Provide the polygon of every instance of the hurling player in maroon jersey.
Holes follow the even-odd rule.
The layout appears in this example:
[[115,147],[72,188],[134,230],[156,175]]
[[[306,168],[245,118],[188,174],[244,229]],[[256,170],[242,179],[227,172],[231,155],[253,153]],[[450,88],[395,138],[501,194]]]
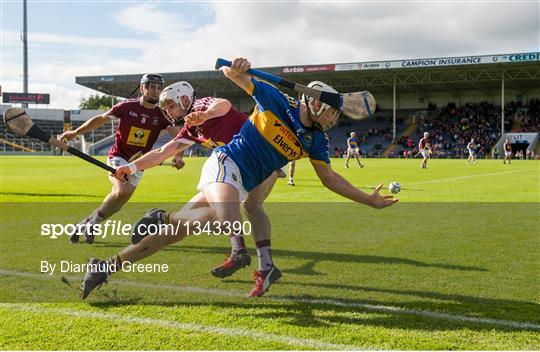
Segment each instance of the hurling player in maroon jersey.
[[419,154],[421,154],[423,158],[423,160],[421,166],[422,169],[426,169],[428,160],[430,158],[431,148],[431,144],[429,140],[429,134],[428,132],[424,132],[424,137],[420,139],[418,147],[419,149]]
[[[166,129],[174,137],[180,129],[171,124],[157,105],[164,83],[162,76],[158,74],[146,74],[142,77],[140,84],[141,98],[128,99],[117,104],[105,113],[91,118],[75,130],[64,132],[58,139],[71,140],[77,136],[99,128],[112,119],[118,123],[114,137],[114,143],[108,154],[108,164],[115,168],[125,165],[135,154],[148,152],[158,138],[162,130]],[[85,225],[84,232],[86,243],[93,243],[94,239],[93,232],[94,225],[99,223],[120,210],[133,194],[142,177],[142,171],[129,176],[128,182],[122,182],[109,174],[109,179],[112,184],[112,189],[97,209],[79,224]],[[73,243],[79,242],[79,235],[75,234],[69,239]]]

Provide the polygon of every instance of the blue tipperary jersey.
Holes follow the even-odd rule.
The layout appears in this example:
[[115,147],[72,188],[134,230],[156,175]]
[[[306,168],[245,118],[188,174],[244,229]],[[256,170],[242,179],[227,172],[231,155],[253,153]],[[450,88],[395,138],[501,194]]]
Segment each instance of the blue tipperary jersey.
[[281,168],[290,161],[308,157],[315,163],[319,162],[329,164],[329,142],[325,132],[305,127],[300,120],[300,105],[299,101],[286,95],[267,82],[252,78],[247,92],[252,96],[256,103],[255,109],[238,134],[234,136],[231,142],[224,146],[217,148],[216,151],[225,153],[234,161],[240,170],[244,187],[248,192],[264,181],[272,172]]
[[357,137],[350,137],[349,139],[349,143],[351,148],[358,148],[359,146],[359,138]]

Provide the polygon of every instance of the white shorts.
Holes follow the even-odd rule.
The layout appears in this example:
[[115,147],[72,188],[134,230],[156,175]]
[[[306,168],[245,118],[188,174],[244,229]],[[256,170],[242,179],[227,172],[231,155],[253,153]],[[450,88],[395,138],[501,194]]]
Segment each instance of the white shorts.
[[347,154],[348,152],[349,156],[351,154],[355,155],[359,155],[360,153],[360,152],[359,148],[348,148]]
[[[110,155],[106,163],[110,166],[114,168],[117,168],[125,165],[129,163],[124,159],[122,157],[116,156],[110,157]],[[128,183],[134,186],[135,187],[137,187],[142,178],[143,174],[144,171],[137,171],[137,172],[129,176],[128,177]]]
[[512,156],[512,152],[510,151],[505,151],[505,156],[507,157],[511,157]]
[[468,150],[470,156],[476,157],[475,156],[475,151],[471,150]]
[[285,178],[287,175],[287,165],[284,165],[281,169],[277,170],[278,176],[278,178]]
[[421,151],[421,155],[425,158],[429,158],[430,157],[429,150],[425,149]]
[[248,193],[243,186],[241,174],[238,167],[230,157],[223,153],[214,151],[203,166],[199,183],[197,189],[201,192],[208,185],[214,183],[226,183],[231,185],[238,189],[240,196],[239,201],[244,201]]

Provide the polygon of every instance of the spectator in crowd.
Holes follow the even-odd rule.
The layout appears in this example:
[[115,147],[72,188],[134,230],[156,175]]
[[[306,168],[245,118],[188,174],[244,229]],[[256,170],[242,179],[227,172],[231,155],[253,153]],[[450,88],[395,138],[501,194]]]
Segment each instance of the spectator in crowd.
[[498,148],[496,147],[495,146],[492,150],[492,158],[494,159],[498,159],[499,151],[498,153]]

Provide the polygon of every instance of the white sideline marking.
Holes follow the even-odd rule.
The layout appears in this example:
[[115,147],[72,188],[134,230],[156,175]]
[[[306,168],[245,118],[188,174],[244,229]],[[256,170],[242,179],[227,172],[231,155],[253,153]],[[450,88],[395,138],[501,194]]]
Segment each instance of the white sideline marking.
[[[266,296],[265,299],[279,302],[294,303],[318,304],[336,306],[350,308],[361,308],[373,311],[411,315],[453,321],[504,326],[519,329],[527,329],[540,330],[540,324],[498,319],[470,317],[463,315],[444,313],[432,311],[408,309],[396,306],[376,305],[354,302],[345,302],[337,300],[295,297],[271,296]],[[246,297],[244,293],[227,290],[216,289],[188,286],[181,286],[168,284],[150,283],[118,279],[112,282],[115,284],[132,287],[155,289],[167,289],[187,293],[197,293],[231,297]],[[59,279],[59,277],[42,274],[0,269],[0,275],[11,276],[18,276],[44,279]],[[71,276],[69,279],[80,280],[80,277],[75,277]]]
[[217,326],[178,322],[173,320],[169,320],[130,316],[112,313],[89,311],[61,308],[47,308],[39,306],[31,306],[20,304],[11,304],[1,303],[0,307],[6,309],[12,310],[27,311],[35,313],[71,316],[78,318],[88,318],[108,320],[116,322],[132,323],[156,326],[185,331],[218,334],[228,336],[249,338],[255,340],[264,340],[270,342],[284,343],[290,345],[329,350],[357,350],[366,348],[349,345],[329,343],[311,339],[306,339],[289,336],[266,333],[251,329],[237,328],[226,328]]

